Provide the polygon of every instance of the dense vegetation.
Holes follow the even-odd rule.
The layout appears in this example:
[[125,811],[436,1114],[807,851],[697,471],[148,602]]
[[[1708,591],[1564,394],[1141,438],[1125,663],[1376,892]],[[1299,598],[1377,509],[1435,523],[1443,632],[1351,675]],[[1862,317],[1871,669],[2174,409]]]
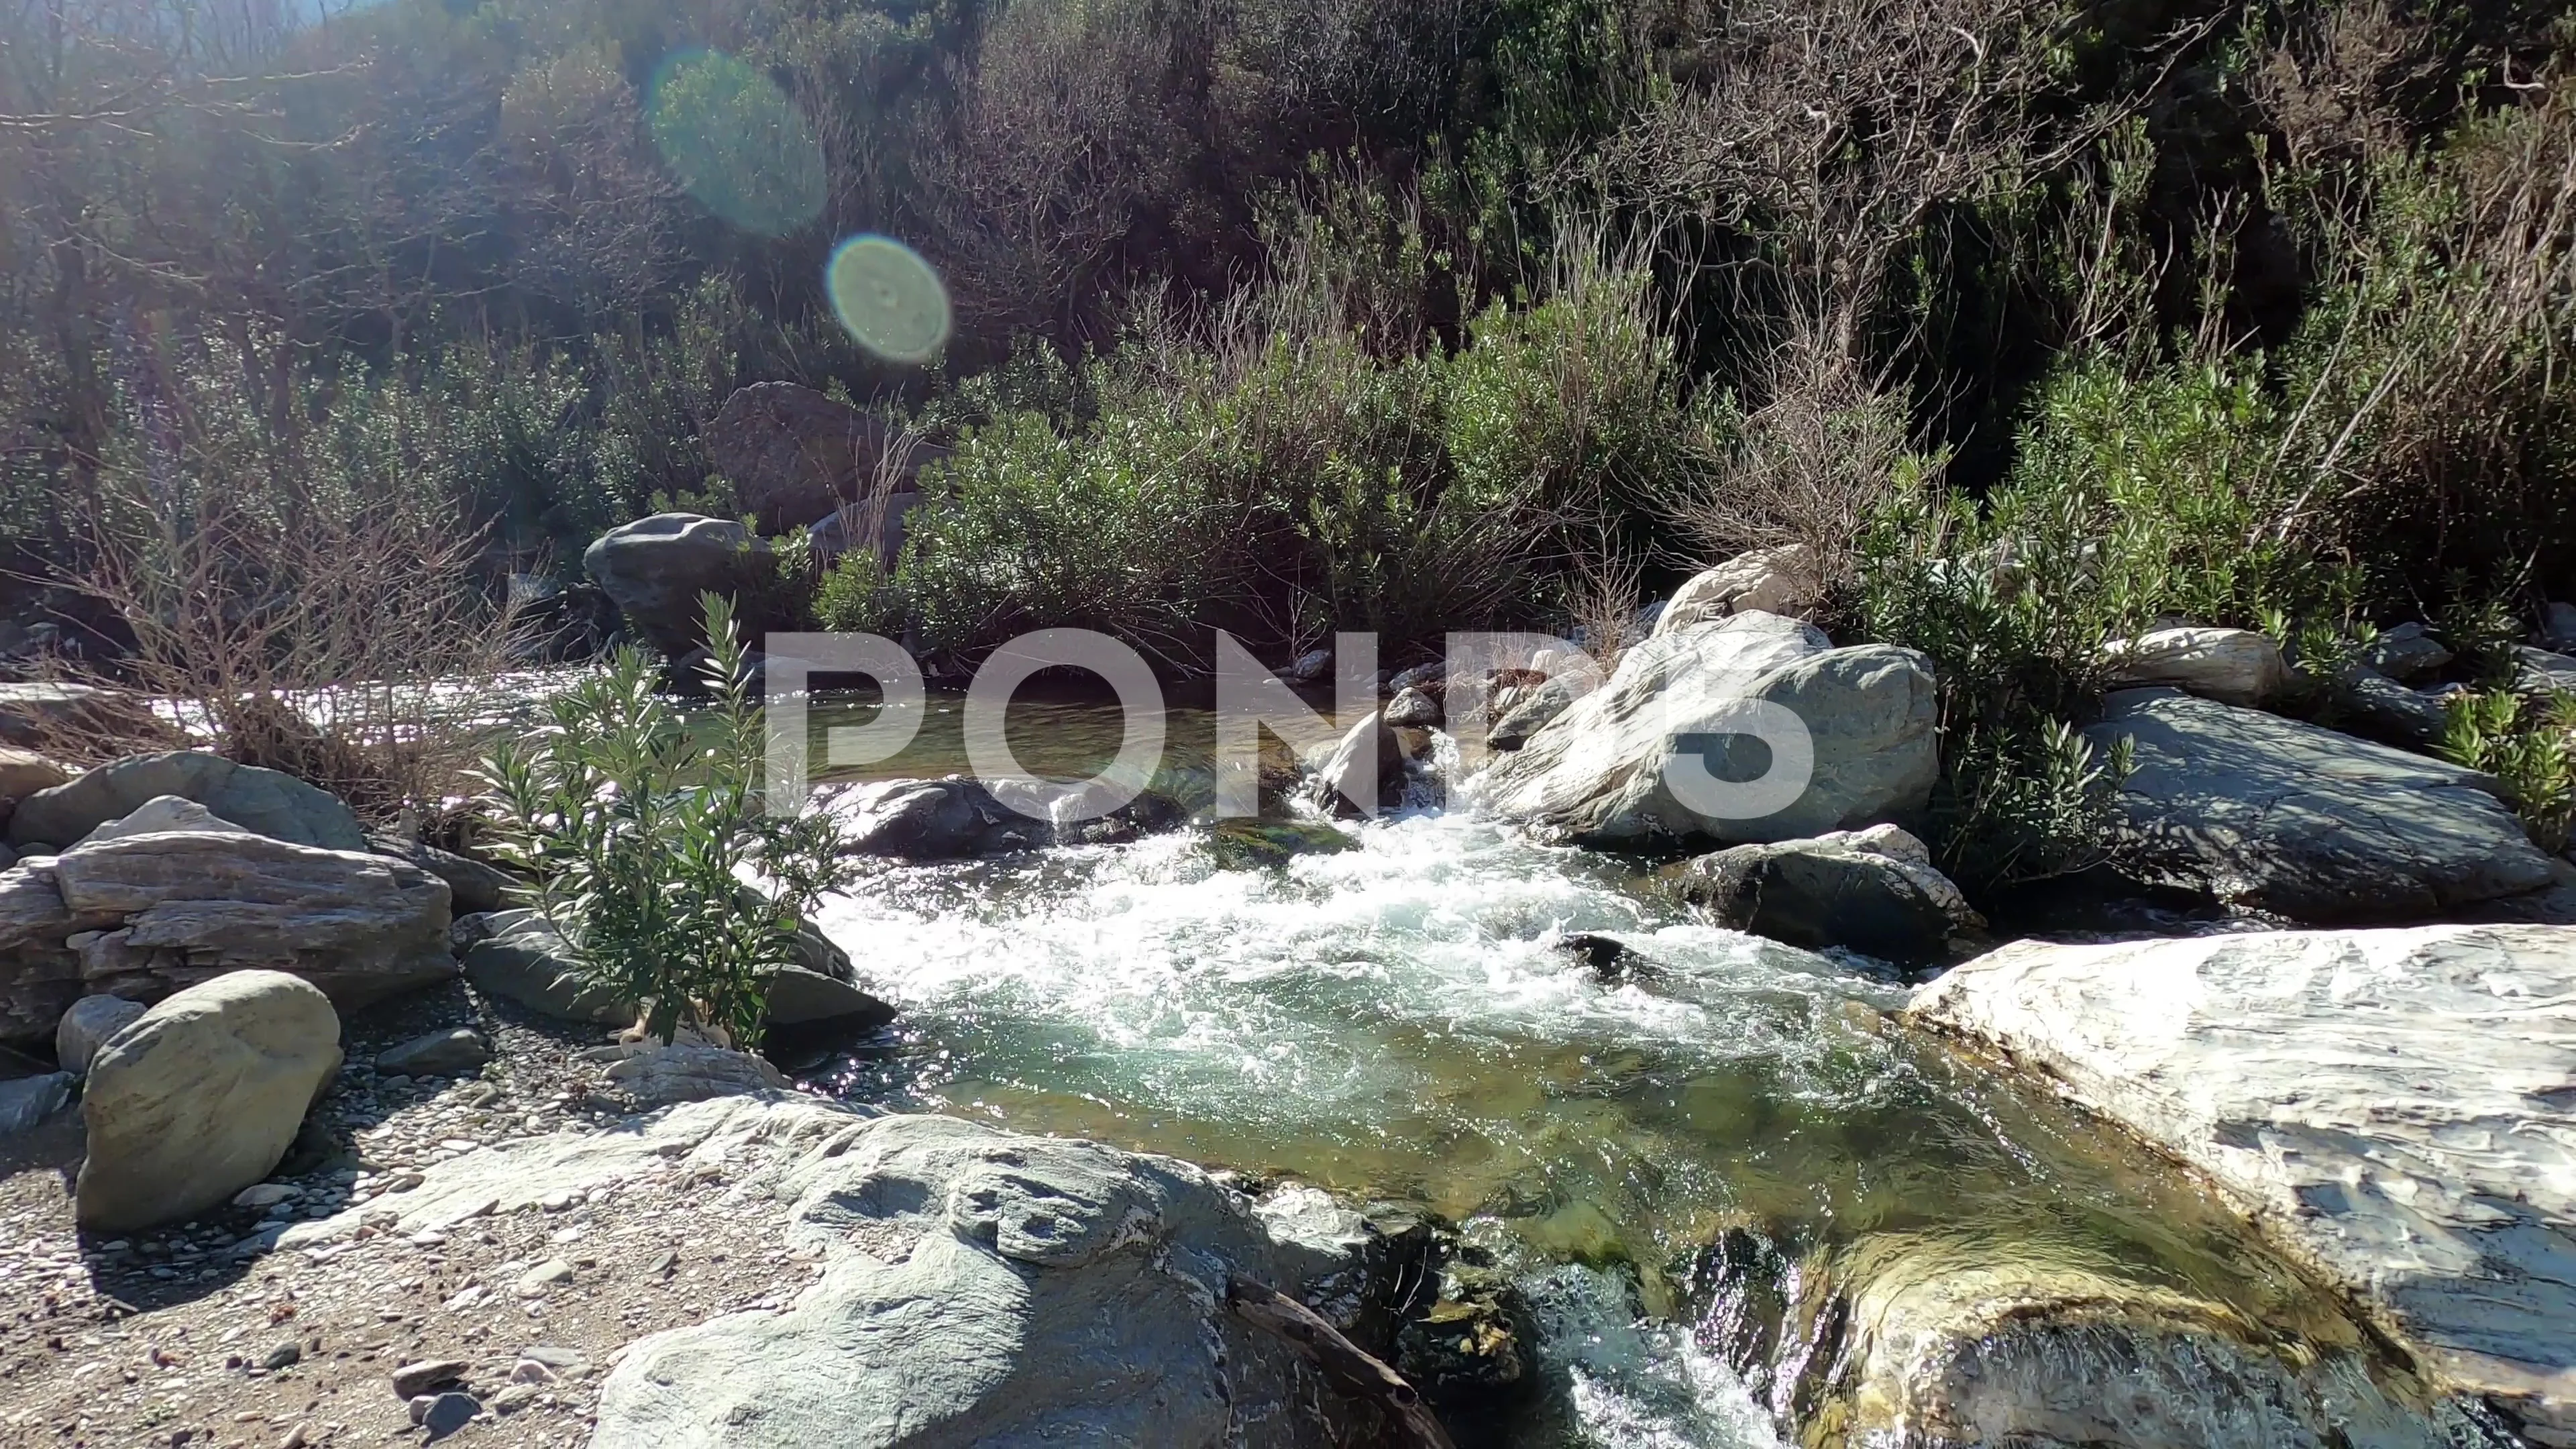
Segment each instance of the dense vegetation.
[[[1188,670],[1226,627],[1277,657],[1339,625],[1424,643],[1445,628],[1614,616],[1619,595],[1756,544],[1808,543],[1837,628],[1926,647],[1943,666],[1949,859],[1983,882],[2071,867],[2111,767],[2074,744],[2100,640],[2166,615],[2266,629],[2321,669],[2381,624],[2417,617],[2522,619],[2576,587],[2576,471],[2564,356],[2576,317],[2576,95],[2566,14],[2534,2],[2121,0],[797,0],[394,0],[299,22],[250,1],[12,0],[0,18],[0,499],[21,570],[123,582],[58,606],[109,644],[190,668],[206,651],[150,624],[149,565],[226,526],[215,582],[253,619],[338,559],[420,553],[402,588],[497,600],[507,574],[564,572],[592,533],[666,503],[741,512],[699,437],[737,385],[790,378],[878,409],[947,444],[901,567],[816,581],[826,621],[901,629],[961,659],[1039,624],[1103,627]],[[954,333],[927,363],[873,353],[838,322],[823,282],[834,246],[864,232],[906,242],[945,280]]]

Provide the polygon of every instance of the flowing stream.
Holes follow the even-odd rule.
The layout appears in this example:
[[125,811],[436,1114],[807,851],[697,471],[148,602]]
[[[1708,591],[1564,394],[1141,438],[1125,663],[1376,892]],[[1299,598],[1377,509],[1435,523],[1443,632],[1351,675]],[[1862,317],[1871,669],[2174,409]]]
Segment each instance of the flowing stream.
[[[820,922],[903,1014],[898,1043],[837,1060],[824,1073],[838,1091],[900,1107],[943,1110],[1431,1207],[1525,1260],[1560,1418],[1526,1428],[1528,1445],[1756,1446],[1776,1443],[1771,1413],[1692,1333],[1691,1263],[1726,1228],[1747,1223],[1832,1242],[1897,1230],[2049,1253],[2225,1302],[2259,1322],[2296,1323],[2326,1310],[2190,1187],[2064,1111],[1893,1026],[1904,986],[1873,962],[1830,959],[1686,921],[1635,890],[1618,862],[1529,844],[1470,812],[1420,810],[1345,829],[1350,849],[1225,869],[1200,831],[953,866],[883,866]],[[1060,778],[1088,773],[1115,752],[1118,723],[1105,707],[1038,701],[1013,712],[1013,738],[1027,767]],[[923,777],[962,768],[955,700],[934,699],[914,748],[865,775]],[[1208,717],[1173,710],[1166,782],[1204,777]],[[1560,943],[1570,932],[1614,932],[1648,964],[1610,980]]]

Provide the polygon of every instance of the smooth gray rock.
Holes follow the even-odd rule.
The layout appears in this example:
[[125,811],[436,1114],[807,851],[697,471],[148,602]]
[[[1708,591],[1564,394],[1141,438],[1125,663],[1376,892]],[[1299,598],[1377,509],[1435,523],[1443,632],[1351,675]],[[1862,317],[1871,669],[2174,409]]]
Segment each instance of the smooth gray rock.
[[1442,706],[1420,687],[1408,687],[1396,692],[1385,707],[1385,720],[1391,726],[1420,728],[1438,726],[1442,721]]
[[369,840],[369,849],[378,854],[405,861],[446,881],[450,889],[453,913],[458,916],[494,912],[510,908],[521,899],[519,878],[486,862],[415,841],[377,835]]
[[2576,657],[2530,646],[2516,646],[2513,651],[2518,673],[2516,687],[2527,693],[2576,692]]
[[159,797],[176,796],[198,803],[220,819],[278,840],[333,850],[365,851],[366,834],[347,807],[325,791],[277,771],[245,765],[202,751],[178,751],[119,759],[20,801],[8,825],[12,844],[43,843],[57,848],[80,840],[103,823],[124,818]]
[[1857,832],[1840,832],[1813,839],[1737,846],[1668,867],[1660,876],[1684,901],[1709,913],[1718,923],[1811,950],[1839,946],[1900,964],[1917,965],[1948,959],[1953,938],[1985,925],[1951,881],[1933,866],[1924,843],[1895,826],[1880,826]]
[[964,859],[1037,848],[1053,842],[1053,829],[1048,820],[1015,811],[981,782],[964,776],[950,776],[936,780],[897,780],[858,785],[839,793],[830,807],[849,821],[849,852],[918,861]]
[[176,988],[248,966],[288,971],[314,984],[345,1008],[455,976],[456,966],[448,951],[449,891],[443,880],[406,864],[369,853],[319,849],[243,831],[149,831],[81,845],[64,853],[51,868],[64,905],[73,916],[109,919],[112,924],[66,937],[88,988],[149,1000]]
[[2358,667],[2347,670],[2335,681],[2326,722],[2341,731],[2418,752],[2431,750],[2444,737],[2448,712],[2439,698],[2416,691],[2373,671]]
[[327,998],[306,982],[280,972],[241,969],[171,995],[115,1037],[92,1063],[81,1102],[88,1146],[75,1189],[76,1217],[85,1229],[123,1232],[186,1219],[265,1179],[283,1157],[313,1100],[340,1065],[339,1021]]
[[2454,1449],[2482,1442],[2456,1404],[2420,1405],[2406,1389],[2376,1383],[2356,1325],[2312,1318],[2304,1331],[2251,1322],[2238,1308],[2188,1286],[2144,1280],[2134,1265],[2075,1236],[1932,1230],[1870,1234],[1791,1265],[1778,1257],[1774,1281],[1734,1286],[1733,1304],[1794,1295],[1789,1320],[1767,1343],[1747,1342],[1739,1323],[1714,1314],[1705,1326],[1721,1345],[1773,1351],[1732,1355],[1749,1370],[1779,1381],[1771,1401],[1801,1405],[1807,1423],[1830,1422],[1845,1432],[1838,1443],[1908,1449],[1977,1445],[2115,1449]]
[[147,1004],[111,995],[95,995],[82,998],[63,1013],[54,1035],[57,1066],[77,1076],[85,1075],[100,1049],[125,1027],[146,1013]]
[[0,1081],[0,1139],[33,1129],[67,1105],[78,1078],[68,1070],[50,1074]]
[[2086,1106],[2198,1168],[2278,1244],[2366,1305],[2442,1389],[2486,1396],[2523,1421],[2533,1444],[2576,1443],[2576,1180],[2576,927],[2437,926],[2412,929],[2231,935],[2074,946],[2019,942],[1959,968],[1918,991],[1907,1013],[1913,1022],[1991,1045]]
[[1187,1164],[1083,1142],[1021,1136],[946,1117],[897,1115],[858,1126],[801,1159],[766,1189],[789,1203],[789,1247],[826,1254],[825,1274],[784,1312],[741,1312],[637,1341],[601,1386],[595,1449],[783,1449],[1048,1444],[1275,1449],[1355,1441],[1341,1408],[1278,1341],[1249,1328],[1223,1307],[1227,1282],[1237,1274],[1311,1301],[1333,1304],[1348,1290],[1370,1233],[1354,1213],[1268,1212]]
[[[576,964],[560,933],[537,910],[520,908],[468,919],[481,935],[462,955],[462,970],[476,988],[558,1020],[597,1025],[628,1025],[637,1019],[637,1005],[590,983]],[[835,1027],[857,1031],[893,1019],[893,1008],[857,986],[846,955],[809,926],[799,932],[801,964],[775,973],[766,986],[768,1022],[773,1027]]]
[[2454,654],[2439,642],[2422,622],[2409,622],[2384,631],[2362,650],[2361,660],[2369,668],[2398,682],[2411,682],[2438,671],[2453,662]]
[[2087,736],[2104,751],[2123,736],[2134,744],[2134,770],[2120,793],[2122,844],[2130,865],[2154,877],[2308,925],[2430,919],[2451,907],[2541,888],[2551,881],[2547,857],[2533,847],[2490,776],[2314,726],[2169,690],[2147,689],[2115,693]]
[[734,596],[771,567],[769,544],[747,532],[739,522],[682,513],[657,514],[609,531],[590,545],[583,558],[585,570],[643,638],[670,658],[678,660],[703,647],[703,592]]
[[697,1042],[684,1041],[667,1044],[652,1041],[608,1050],[615,1056],[605,1075],[609,1081],[626,1091],[641,1108],[702,1101],[723,1096],[793,1091],[793,1083],[775,1066],[761,1057]]
[[2186,626],[2152,630],[2135,638],[2112,641],[2102,651],[2106,682],[2110,687],[2172,686],[2200,696],[2247,707],[2260,706],[2282,693],[2290,674],[2279,647],[2263,634],[2251,630]]
[[257,833],[218,816],[202,804],[178,795],[156,796],[122,818],[103,822],[76,841],[75,846],[99,844],[138,835],[174,832],[190,832],[241,835]]
[[384,1075],[457,1077],[475,1074],[493,1058],[491,1042],[470,1028],[458,1027],[426,1034],[382,1051],[373,1062],[378,1073]]
[[634,1003],[589,982],[573,961],[570,949],[555,926],[535,909],[519,908],[492,913],[483,918],[488,934],[465,952],[460,964],[465,976],[476,988],[558,1020],[601,1025],[630,1025],[637,1015]]
[[[1612,678],[1494,764],[1473,785],[1475,796],[1495,814],[1524,823],[1543,838],[1598,847],[1640,848],[1693,840],[1739,843],[1790,839],[1915,817],[1925,806],[1937,774],[1935,681],[1923,655],[1883,644],[1837,649],[1814,627],[1767,613],[1751,612],[1658,634],[1624,654]],[[1814,750],[1814,770],[1803,792],[1786,807],[1756,818],[1715,819],[1695,812],[1671,789],[1665,773],[1677,760],[1696,756],[1716,780],[1745,781],[1764,775],[1773,760],[1764,742],[1738,731],[1747,702],[1779,707],[1805,725]]]

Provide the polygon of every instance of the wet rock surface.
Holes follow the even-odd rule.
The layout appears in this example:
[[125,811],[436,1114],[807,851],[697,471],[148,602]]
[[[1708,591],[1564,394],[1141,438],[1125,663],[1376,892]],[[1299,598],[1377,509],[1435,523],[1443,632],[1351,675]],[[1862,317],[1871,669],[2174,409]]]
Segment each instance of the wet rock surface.
[[2576,1063],[2576,927],[2442,926],[2400,930],[2272,933],[2080,946],[2017,943],[1955,970],[1915,995],[1911,1020],[1986,1045],[2206,1174],[2281,1247],[2364,1302],[2444,1389],[2484,1396],[2522,1423],[2535,1444],[2576,1444],[2576,1295],[2563,1266],[2576,1252],[2576,1181],[2569,1085]]

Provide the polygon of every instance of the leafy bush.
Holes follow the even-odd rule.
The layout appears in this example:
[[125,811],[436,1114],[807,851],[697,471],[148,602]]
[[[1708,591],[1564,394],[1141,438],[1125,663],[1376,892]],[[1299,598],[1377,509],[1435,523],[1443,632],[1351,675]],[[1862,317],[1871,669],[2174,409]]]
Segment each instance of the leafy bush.
[[2568,847],[2571,823],[2576,821],[2576,696],[2558,692],[2542,700],[2529,699],[2507,690],[2457,692],[2448,700],[2446,726],[2438,751],[2453,762],[2494,775],[2507,789],[2532,841],[2541,848],[2554,854]]
[[668,1042],[684,1024],[748,1049],[760,1040],[768,979],[798,959],[797,937],[803,916],[848,879],[837,822],[820,812],[775,813],[761,786],[766,732],[731,605],[711,594],[705,600],[712,706],[698,717],[685,716],[657,691],[659,664],[638,650],[623,650],[602,670],[548,701],[543,724],[526,738],[499,741],[483,767],[504,855],[535,877],[535,906],[562,931],[580,967],[597,985],[642,1005],[648,1030]]

